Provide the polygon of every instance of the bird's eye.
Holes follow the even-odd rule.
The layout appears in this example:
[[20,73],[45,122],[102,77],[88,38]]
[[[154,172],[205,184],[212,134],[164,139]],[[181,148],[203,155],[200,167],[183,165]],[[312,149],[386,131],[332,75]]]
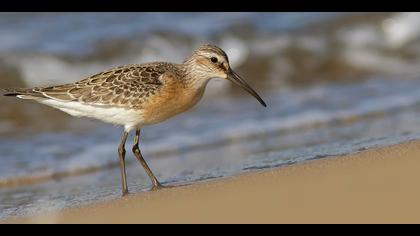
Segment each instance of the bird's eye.
[[211,62],[216,63],[218,62],[218,59],[215,57],[211,57],[210,61],[211,59]]

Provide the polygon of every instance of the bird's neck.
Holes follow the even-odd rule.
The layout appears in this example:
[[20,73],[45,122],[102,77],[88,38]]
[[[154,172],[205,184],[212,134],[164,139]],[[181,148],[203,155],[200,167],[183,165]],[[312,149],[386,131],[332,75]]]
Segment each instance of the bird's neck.
[[204,90],[211,77],[208,76],[208,73],[202,72],[199,70],[197,70],[196,66],[192,66],[187,63],[182,64],[183,70],[183,75],[184,73],[183,79],[186,85],[193,89],[201,90],[202,89]]

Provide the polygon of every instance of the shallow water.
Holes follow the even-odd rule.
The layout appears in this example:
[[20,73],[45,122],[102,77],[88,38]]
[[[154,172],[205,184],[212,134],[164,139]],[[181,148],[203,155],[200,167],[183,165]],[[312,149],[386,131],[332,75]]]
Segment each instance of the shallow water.
[[[70,81],[111,65],[146,61],[158,58],[179,61],[197,43],[207,39],[219,42],[232,56],[232,62],[266,100],[268,108],[261,107],[253,98],[222,81],[212,81],[202,102],[191,111],[161,124],[143,129],[142,152],[158,178],[165,184],[189,184],[197,181],[229,176],[249,171],[276,167],[333,155],[339,155],[420,138],[420,78],[414,65],[417,60],[417,28],[400,34],[400,38],[389,39],[379,30],[393,29],[394,25],[413,25],[416,15],[386,14],[364,19],[350,18],[341,13],[279,14],[236,13],[232,14],[123,14],[77,14],[32,14],[2,13],[0,17],[0,33],[7,36],[0,45],[0,64],[8,65],[0,68],[0,72],[11,76],[2,78],[1,84],[30,86]],[[120,177],[116,150],[121,129],[85,119],[76,119],[37,104],[2,98],[0,110],[0,218],[16,215],[31,214],[120,197]],[[131,192],[147,191],[150,185],[147,175],[128,152],[128,184]],[[124,45],[121,52],[99,53],[114,46]],[[348,46],[330,51],[339,38]],[[407,49],[403,42],[410,42],[411,56],[403,56]],[[325,68],[322,63],[330,65],[338,61],[343,64]],[[391,48],[403,44],[393,51],[394,56],[389,56]],[[375,47],[365,46],[378,41]],[[153,18],[150,24],[142,23]]]

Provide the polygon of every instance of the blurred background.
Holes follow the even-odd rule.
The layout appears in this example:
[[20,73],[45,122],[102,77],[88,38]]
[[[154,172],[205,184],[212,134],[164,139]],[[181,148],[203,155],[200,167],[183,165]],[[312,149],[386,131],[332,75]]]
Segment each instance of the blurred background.
[[[312,159],[358,151],[375,146],[392,144],[420,137],[420,17],[420,13],[0,13],[0,87],[29,87],[61,84],[76,81],[100,71],[121,65],[154,61],[167,61],[181,63],[198,45],[209,42],[218,45],[227,52],[233,68],[253,86],[267,102],[269,108],[264,108],[253,98],[227,81],[215,80],[210,82],[203,100],[191,111],[159,125],[144,128],[141,148],[152,169],[163,184],[190,183],[196,181],[228,176],[248,171],[275,167]],[[121,188],[116,150],[122,129],[88,119],[78,119],[43,105],[11,98],[0,99],[0,217],[33,213],[119,197]],[[127,154],[129,189],[133,192],[147,190],[150,184],[142,168]]]

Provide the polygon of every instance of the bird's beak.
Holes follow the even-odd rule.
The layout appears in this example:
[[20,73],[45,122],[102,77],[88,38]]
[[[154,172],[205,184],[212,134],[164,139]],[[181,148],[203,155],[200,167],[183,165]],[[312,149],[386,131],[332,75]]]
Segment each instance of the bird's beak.
[[263,100],[247,83],[236,73],[232,70],[228,70],[230,71],[227,74],[227,79],[228,79],[235,84],[239,86],[245,90],[257,99],[260,103],[262,105],[266,108],[266,104]]

